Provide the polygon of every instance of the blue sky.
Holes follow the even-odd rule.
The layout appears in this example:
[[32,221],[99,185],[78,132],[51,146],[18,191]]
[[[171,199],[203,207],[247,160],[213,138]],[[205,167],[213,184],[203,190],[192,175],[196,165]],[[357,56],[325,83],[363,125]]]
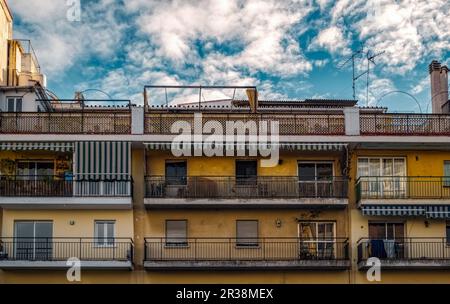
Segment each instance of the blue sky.
[[[148,84],[257,85],[261,98],[271,99],[337,98],[342,99],[352,98],[351,64],[340,67],[353,52],[361,48],[366,52],[384,52],[371,67],[369,105],[388,106],[391,111],[417,112],[430,110],[428,65],[433,58],[450,65],[450,19],[447,15],[450,10],[450,2],[446,0],[358,0],[354,1],[344,0],[288,0],[284,1],[264,0],[193,1],[103,0],[94,1],[80,0],[80,21],[70,21],[67,16],[75,6],[66,0],[9,0],[9,5],[14,13],[14,37],[31,39],[36,50],[42,69],[47,76],[49,88],[61,98],[73,98],[74,91],[92,88],[104,90],[115,98],[126,98],[142,104],[143,85]],[[359,105],[366,105],[366,78],[362,77],[356,82]],[[356,74],[366,71],[366,61],[362,57],[357,61]],[[420,105],[411,97],[393,91],[403,91],[413,95]],[[86,97],[104,97],[90,91]]]

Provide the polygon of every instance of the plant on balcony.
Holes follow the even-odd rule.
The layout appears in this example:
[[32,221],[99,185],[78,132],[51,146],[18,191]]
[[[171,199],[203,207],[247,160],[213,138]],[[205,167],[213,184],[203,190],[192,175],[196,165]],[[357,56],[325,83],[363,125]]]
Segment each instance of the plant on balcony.
[[0,173],[8,178],[12,178],[12,177],[15,173],[15,169],[16,165],[15,161],[11,159],[4,159],[0,160]]

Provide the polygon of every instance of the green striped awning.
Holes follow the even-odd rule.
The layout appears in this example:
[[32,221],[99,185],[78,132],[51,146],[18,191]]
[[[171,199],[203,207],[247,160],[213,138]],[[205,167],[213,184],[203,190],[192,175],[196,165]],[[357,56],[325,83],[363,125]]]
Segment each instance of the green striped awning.
[[22,151],[41,150],[46,150],[60,152],[72,152],[75,145],[71,142],[0,142],[0,150]]
[[87,141],[85,142],[76,142],[74,159],[75,165],[75,176],[80,179],[117,179],[122,180],[129,179],[131,172],[131,142],[101,142]]
[[428,218],[439,218],[443,219],[450,218],[450,206],[442,205],[372,205],[368,206],[362,206],[361,209],[363,215],[372,216],[420,216]]
[[[342,151],[348,144],[342,143],[278,143],[280,149],[294,150],[299,151]],[[145,143],[146,148],[150,150],[166,150],[171,149],[171,142],[153,142],[151,143]],[[231,144],[237,148],[235,149],[257,149],[259,144],[257,143],[241,143],[236,143]],[[212,145],[208,142],[202,143],[195,143],[191,142],[190,145],[195,148],[196,147],[207,146]],[[224,144],[219,144],[220,146],[224,146]],[[268,143],[269,147],[272,143]],[[229,145],[227,142],[225,145]]]

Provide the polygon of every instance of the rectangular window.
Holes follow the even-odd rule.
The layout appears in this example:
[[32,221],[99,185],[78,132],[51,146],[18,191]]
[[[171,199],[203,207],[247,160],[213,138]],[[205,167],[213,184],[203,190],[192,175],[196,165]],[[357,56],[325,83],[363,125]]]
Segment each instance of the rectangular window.
[[52,241],[53,231],[53,223],[50,221],[16,221],[14,227],[14,235],[16,239],[14,243],[14,255],[16,259],[23,260],[51,260],[52,256],[53,240]]
[[369,236],[370,242],[369,246],[370,252],[370,256],[377,257],[381,259],[389,259],[402,258],[404,254],[405,245],[404,240],[405,235],[403,223],[381,222],[374,222],[369,224]]
[[10,112],[22,112],[22,98],[20,97],[8,97],[7,100],[7,111]]
[[392,157],[385,158],[381,157],[364,157],[358,158],[357,173],[358,178],[362,181],[361,186],[361,194],[366,197],[380,198],[391,198],[404,197],[406,194],[407,183],[406,174],[406,161],[404,158]]
[[255,160],[236,160],[235,166],[236,184],[241,185],[255,185],[257,181],[257,161]]
[[186,246],[188,245],[187,238],[187,220],[166,220],[166,245],[169,246]]
[[446,187],[450,187],[450,161],[444,161],[444,184],[442,184]]
[[95,244],[98,246],[114,246],[115,228],[115,221],[109,220],[102,220],[100,221],[95,221],[95,232],[94,230],[95,236]]
[[316,163],[312,162],[299,162],[298,165],[299,185],[300,195],[303,197],[330,197],[333,193],[333,164],[329,162],[320,162]]
[[237,220],[236,223],[236,245],[239,246],[258,246],[258,220]]
[[26,180],[42,180],[50,178],[53,178],[54,170],[54,163],[51,161],[17,161],[17,175],[19,179]]
[[185,161],[167,161],[165,165],[165,172],[166,184],[169,185],[186,185],[187,181],[187,162]]
[[335,254],[335,222],[299,222],[300,254],[301,259],[329,258],[333,258]]

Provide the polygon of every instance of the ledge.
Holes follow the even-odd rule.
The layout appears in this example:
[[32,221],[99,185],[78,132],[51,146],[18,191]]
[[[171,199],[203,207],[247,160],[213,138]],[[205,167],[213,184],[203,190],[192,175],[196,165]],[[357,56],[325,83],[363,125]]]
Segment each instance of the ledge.
[[342,209],[348,206],[348,198],[310,198],[288,199],[269,199],[263,198],[241,199],[237,198],[233,199],[221,199],[217,198],[205,199],[163,198],[145,198],[144,202],[146,209],[174,209],[178,208],[189,209],[214,208],[233,209],[257,209],[261,208],[286,209],[298,209],[314,207],[332,209]]
[[132,197],[0,197],[0,207],[7,209],[51,209],[86,209],[109,210],[115,210],[132,209]]
[[351,265],[349,260],[300,260],[296,261],[144,261],[144,269],[154,271],[167,270],[343,270],[350,269]]
[[362,199],[358,202],[358,206],[373,205],[422,205],[420,206],[427,205],[450,205],[450,198],[443,199],[437,198],[422,199],[399,198],[392,198],[394,199],[384,198],[375,199],[369,198],[371,199]]
[[[412,270],[450,270],[450,259],[446,260],[430,259],[423,259],[421,260],[381,260],[381,269],[390,270],[403,270],[407,269]],[[370,266],[366,266],[366,261],[359,261],[357,267],[358,265],[358,270],[363,271],[367,270]]]
[[[22,261],[4,260],[0,260],[0,269],[5,270],[66,270],[70,267],[66,265],[66,261]],[[132,270],[133,266],[131,261],[85,261],[81,260],[81,270]]]

